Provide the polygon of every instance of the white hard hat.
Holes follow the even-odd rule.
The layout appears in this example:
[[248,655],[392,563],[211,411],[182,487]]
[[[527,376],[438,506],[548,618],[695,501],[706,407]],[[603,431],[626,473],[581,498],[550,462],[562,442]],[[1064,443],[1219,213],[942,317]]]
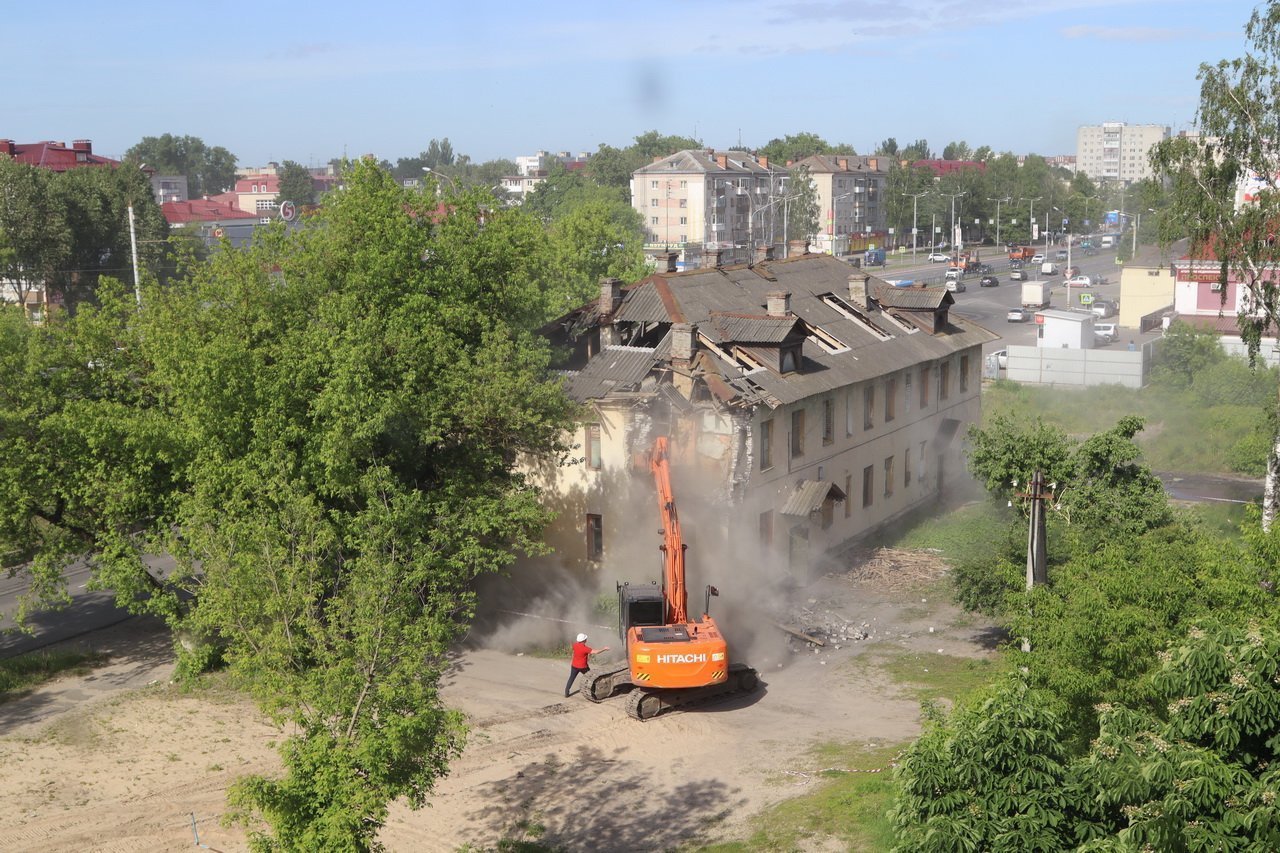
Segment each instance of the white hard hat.
[[583,642],[587,640],[588,636],[584,633],[579,633],[576,638],[576,642]]

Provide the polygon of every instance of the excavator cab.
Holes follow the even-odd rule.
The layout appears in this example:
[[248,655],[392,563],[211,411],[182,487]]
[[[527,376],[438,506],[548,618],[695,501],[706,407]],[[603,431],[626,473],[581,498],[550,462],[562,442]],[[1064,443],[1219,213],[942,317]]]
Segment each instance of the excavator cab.
[[654,626],[663,626],[666,603],[662,590],[655,584],[632,587],[629,582],[617,583],[619,623],[619,637],[625,641],[629,629],[633,627]]

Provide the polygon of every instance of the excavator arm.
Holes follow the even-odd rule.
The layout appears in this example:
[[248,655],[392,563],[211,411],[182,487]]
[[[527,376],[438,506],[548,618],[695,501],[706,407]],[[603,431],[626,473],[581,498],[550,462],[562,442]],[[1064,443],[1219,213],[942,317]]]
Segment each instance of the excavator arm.
[[656,439],[650,458],[650,465],[655,481],[663,539],[661,547],[664,557],[664,594],[667,613],[667,624],[683,624],[688,622],[685,568],[685,545],[683,541],[671,484],[667,436],[661,436]]

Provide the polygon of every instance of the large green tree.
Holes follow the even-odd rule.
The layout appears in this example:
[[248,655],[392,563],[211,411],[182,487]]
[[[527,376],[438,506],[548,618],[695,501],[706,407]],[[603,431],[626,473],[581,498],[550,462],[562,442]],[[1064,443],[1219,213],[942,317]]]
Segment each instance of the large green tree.
[[286,159],[280,169],[277,202],[291,201],[298,205],[308,205],[315,202],[315,185],[309,170],[300,164]]
[[[1201,93],[1197,121],[1201,137],[1178,137],[1158,145],[1151,159],[1159,171],[1172,176],[1176,192],[1171,211],[1191,235],[1193,257],[1215,257],[1224,294],[1231,279],[1247,292],[1250,309],[1239,314],[1238,323],[1253,356],[1258,353],[1263,335],[1280,320],[1280,241],[1275,240],[1275,224],[1280,217],[1280,157],[1277,153],[1274,128],[1280,112],[1280,3],[1273,0],[1256,8],[1245,29],[1251,47],[1243,57],[1200,66]],[[1264,500],[1263,524],[1269,527],[1280,512],[1280,429],[1268,455]]]
[[236,157],[221,146],[209,146],[199,137],[174,135],[166,133],[158,137],[147,136],[125,153],[125,161],[147,166],[157,174],[187,176],[189,196],[193,198],[220,193],[231,189],[235,184]]
[[[313,228],[269,231],[245,252],[222,252],[170,287],[145,289],[141,312],[125,290],[104,289],[99,305],[41,327],[0,323],[0,359],[26,381],[0,389],[0,424],[21,442],[0,443],[1,545],[36,556],[34,593],[57,596],[59,562],[87,550],[96,565],[95,580],[130,606],[160,613],[196,650],[181,654],[185,670],[219,656],[272,717],[290,728],[280,745],[284,775],[243,779],[232,795],[238,814],[250,823],[257,850],[372,849],[389,803],[398,797],[420,806],[463,742],[461,719],[443,707],[436,687],[452,643],[473,610],[472,580],[536,549],[547,514],[513,465],[519,453],[557,455],[572,408],[548,368],[548,351],[530,330],[548,315],[548,238],[539,223],[517,211],[495,211],[484,193],[458,194],[442,217],[434,199],[404,189],[374,164],[361,161],[345,177],[345,190],[327,197]],[[145,570],[144,552],[171,552],[178,567],[162,578]]]

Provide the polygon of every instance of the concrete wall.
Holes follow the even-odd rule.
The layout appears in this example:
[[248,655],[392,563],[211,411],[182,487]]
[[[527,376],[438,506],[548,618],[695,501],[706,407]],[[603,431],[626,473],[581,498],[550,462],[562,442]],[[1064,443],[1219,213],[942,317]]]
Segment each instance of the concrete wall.
[[1117,384],[1138,389],[1145,386],[1155,342],[1150,342],[1132,351],[1120,344],[1094,349],[1044,349],[1028,346],[1008,346],[1008,368],[1005,373],[1007,379],[1024,383],[1078,386]]
[[1171,269],[1127,267],[1122,270],[1118,322],[1122,327],[1139,328],[1143,316],[1174,306],[1175,279]]

